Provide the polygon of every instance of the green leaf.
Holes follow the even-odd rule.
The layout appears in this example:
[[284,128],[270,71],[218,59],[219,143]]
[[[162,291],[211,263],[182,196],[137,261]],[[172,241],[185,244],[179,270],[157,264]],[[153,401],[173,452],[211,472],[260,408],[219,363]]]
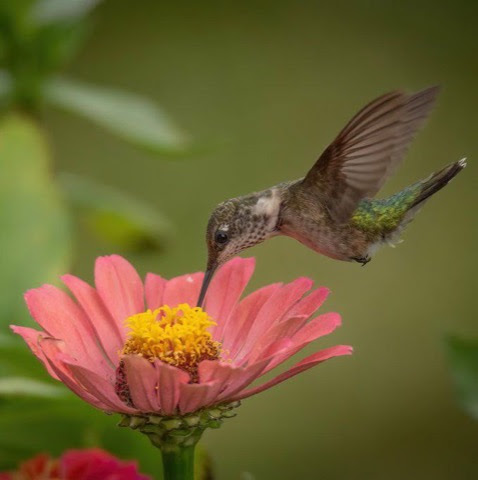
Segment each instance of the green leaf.
[[33,21],[38,24],[43,24],[57,22],[74,21],[80,19],[90,13],[102,0],[38,0],[31,11],[31,16]]
[[65,209],[50,175],[50,154],[42,131],[33,121],[25,117],[11,114],[0,121],[0,221],[1,228],[0,243],[1,260],[0,279],[0,326],[19,321],[26,313],[22,294],[28,289],[53,280],[61,273],[65,272],[69,260],[70,248],[69,223]]
[[448,354],[458,399],[463,409],[474,418],[478,420],[478,339],[461,339],[457,337],[451,337],[447,339]]
[[149,100],[138,95],[118,90],[94,86],[63,78],[55,78],[48,82],[45,92],[46,99],[55,106],[80,115],[100,125],[111,132],[139,147],[143,148],[153,153],[168,154],[185,154],[188,148],[188,141],[172,123],[163,111]]
[[142,250],[149,247],[157,249],[163,247],[166,238],[171,232],[171,225],[163,216],[150,206],[109,186],[103,185],[83,177],[64,173],[58,177],[66,197],[72,205],[76,207],[89,228],[103,239],[123,248],[133,250]]
[[0,397],[13,396],[24,396],[35,397],[54,398],[62,396],[66,393],[64,389],[49,384],[44,382],[24,377],[7,377],[5,378],[0,378]]

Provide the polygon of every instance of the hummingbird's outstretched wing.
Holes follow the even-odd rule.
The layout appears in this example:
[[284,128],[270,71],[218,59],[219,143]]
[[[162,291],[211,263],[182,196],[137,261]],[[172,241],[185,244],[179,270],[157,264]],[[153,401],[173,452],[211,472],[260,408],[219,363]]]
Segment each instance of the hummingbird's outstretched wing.
[[371,102],[355,115],[322,154],[303,180],[304,189],[316,195],[328,210],[336,222],[346,222],[362,198],[374,196],[399,164],[404,156],[409,145],[418,130],[424,123],[434,104],[440,87],[434,86],[412,94],[395,91],[384,95]]

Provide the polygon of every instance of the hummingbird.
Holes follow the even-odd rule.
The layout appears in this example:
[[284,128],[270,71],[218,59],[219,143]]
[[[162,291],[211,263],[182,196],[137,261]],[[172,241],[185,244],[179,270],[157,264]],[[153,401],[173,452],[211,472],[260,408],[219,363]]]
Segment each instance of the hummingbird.
[[394,245],[399,242],[402,231],[428,199],[443,187],[466,166],[466,159],[455,162],[387,198],[379,199],[374,198],[387,179],[395,172],[415,135],[425,122],[434,105],[439,89],[437,85],[412,93],[395,91],[382,95],[365,106],[351,119],[321,155],[305,176],[296,180],[284,182],[264,190],[224,201],[214,209],[207,224],[206,239],[208,254],[207,266],[197,305],[202,306],[209,283],[218,267],[237,253],[278,235],[290,236],[320,254],[339,260],[367,264],[379,247],[385,244]]

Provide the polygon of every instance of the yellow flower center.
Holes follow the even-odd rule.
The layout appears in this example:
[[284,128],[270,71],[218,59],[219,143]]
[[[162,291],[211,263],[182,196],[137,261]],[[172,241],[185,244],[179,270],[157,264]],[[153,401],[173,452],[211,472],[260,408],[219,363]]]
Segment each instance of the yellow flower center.
[[153,362],[156,359],[187,371],[191,376],[191,381],[197,381],[197,368],[200,361],[207,359],[218,359],[221,352],[221,344],[213,339],[207,328],[217,324],[199,307],[191,307],[185,303],[173,308],[165,305],[153,311],[149,310],[129,317],[125,322],[126,326],[130,329],[127,340],[120,354],[138,354]]

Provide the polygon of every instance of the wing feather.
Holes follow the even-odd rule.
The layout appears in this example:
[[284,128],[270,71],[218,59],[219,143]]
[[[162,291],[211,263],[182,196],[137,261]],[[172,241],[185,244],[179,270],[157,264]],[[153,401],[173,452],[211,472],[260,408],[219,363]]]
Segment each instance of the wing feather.
[[347,124],[332,143],[326,149],[303,180],[303,186],[314,195],[320,198],[336,221],[344,222],[349,218],[362,198],[374,196],[401,162],[413,138],[425,121],[434,105],[439,89],[438,87],[431,87],[413,94],[396,91],[383,95],[362,108]]

